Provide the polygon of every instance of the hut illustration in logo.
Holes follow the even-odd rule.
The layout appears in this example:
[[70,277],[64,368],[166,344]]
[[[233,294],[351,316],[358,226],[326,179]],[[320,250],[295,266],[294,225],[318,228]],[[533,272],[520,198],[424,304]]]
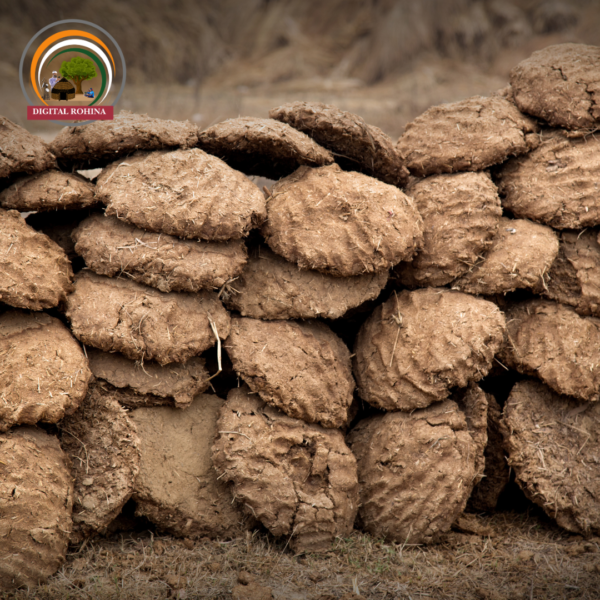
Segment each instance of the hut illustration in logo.
[[75,94],[76,90],[73,84],[63,77],[60,81],[56,83],[52,89],[51,94],[51,98],[54,100],[63,100],[67,101],[75,98]]

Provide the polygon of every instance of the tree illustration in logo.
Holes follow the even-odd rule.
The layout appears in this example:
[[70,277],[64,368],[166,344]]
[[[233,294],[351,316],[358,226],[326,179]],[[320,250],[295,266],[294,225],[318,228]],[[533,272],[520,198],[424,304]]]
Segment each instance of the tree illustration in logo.
[[75,57],[68,61],[63,61],[59,70],[62,77],[72,81],[75,85],[77,94],[82,94],[82,81],[93,78],[97,75],[94,64],[92,60],[79,57]]

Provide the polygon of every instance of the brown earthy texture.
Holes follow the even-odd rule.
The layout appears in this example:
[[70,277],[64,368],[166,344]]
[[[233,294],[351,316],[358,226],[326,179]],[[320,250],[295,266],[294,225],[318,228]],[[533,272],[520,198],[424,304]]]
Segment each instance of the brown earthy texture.
[[464,509],[477,475],[476,466],[480,451],[468,431],[465,417],[455,402],[448,400],[423,409],[407,413],[397,412],[374,416],[361,421],[349,434],[348,443],[357,459],[360,490],[360,502],[359,517],[362,528],[374,536],[401,543],[417,544],[435,542],[451,525]]
[[21,211],[42,211],[85,208],[97,202],[94,197],[95,186],[83,177],[73,173],[65,173],[58,171],[47,171],[42,173],[21,177],[0,193],[0,206],[6,209],[15,209]]
[[59,320],[44,313],[27,313],[19,311],[8,311],[0,315],[0,431],[5,431],[16,424],[33,425],[40,421],[54,423],[76,410],[85,396],[91,375],[87,361],[80,346],[67,329]]
[[528,498],[538,505],[564,529],[587,536],[600,533],[600,461],[599,454],[600,434],[597,426],[600,416],[600,404],[592,404],[557,395],[539,381],[521,381],[515,385],[504,409],[506,444],[511,468],[515,471],[516,479]]
[[508,340],[499,355],[502,362],[524,374],[535,376],[557,392],[584,400],[595,401],[600,398],[600,320],[592,317],[581,317],[571,308],[550,301],[534,299],[509,306],[505,311],[507,326]]
[[467,293],[491,295],[509,292],[522,288],[531,289],[542,287],[546,284],[551,266],[558,253],[559,245],[557,236],[551,228],[522,219],[516,220],[501,218],[497,233],[489,250],[463,277],[453,283],[453,286]]
[[516,104],[521,111],[547,121],[551,126],[572,129],[596,128],[600,119],[600,47],[581,44],[567,43],[547,47],[536,52],[513,68],[510,75],[510,80]]
[[223,242],[203,242],[181,239],[165,234],[150,233],[118,219],[97,214],[83,221],[73,233],[76,252],[84,258],[87,267],[99,274],[111,277],[124,275],[134,280],[156,288],[163,292],[196,292],[202,289],[220,288],[228,281],[240,274],[247,259],[247,251],[242,240]]
[[17,125],[5,117],[0,116],[0,178],[5,178],[15,173],[34,173],[46,170],[56,166],[55,158],[43,140]]
[[409,174],[394,146],[392,140],[377,127],[368,124],[358,115],[341,110],[335,106],[316,102],[292,102],[272,109],[269,113],[270,117],[286,123],[310,136],[319,144],[332,152],[337,163],[346,170],[362,172],[389,184],[401,186],[406,185]]
[[139,443],[134,424],[103,382],[93,382],[85,399],[77,411],[63,420],[60,426],[62,448],[71,459],[74,482],[73,519],[72,543],[77,543],[96,533],[104,533],[107,527],[117,516],[133,492],[134,482],[139,470],[140,458]]
[[224,346],[233,364],[234,369],[248,385],[253,392],[257,392],[264,401],[278,408],[290,416],[311,423],[317,422],[326,427],[339,428],[346,424],[355,386],[351,369],[350,352],[343,342],[324,324],[317,322],[302,323],[283,321],[264,322],[259,320],[246,318],[233,318],[231,326],[231,334]]
[[117,161],[102,171],[97,182],[97,198],[107,205],[106,214],[116,216],[145,230],[168,234],[187,239],[203,239],[217,241],[243,238],[252,228],[260,226],[266,217],[265,196],[247,177],[229,167],[221,160],[198,149],[165,152],[140,153],[121,162]]
[[[113,386],[128,393],[127,406],[136,407],[148,404],[166,403],[165,400],[174,400],[176,407],[183,408],[189,406],[195,396],[208,388],[208,374],[205,368],[205,360],[199,357],[192,357],[184,363],[171,363],[167,366],[162,366],[156,363],[150,362],[141,363],[131,360],[120,354],[103,352],[90,347],[87,351],[91,371],[96,378],[104,380]],[[119,396],[119,401],[122,402],[123,398]]]
[[355,458],[346,445],[341,431],[330,430],[292,418],[265,404],[245,387],[231,390],[221,410],[218,425],[219,434],[213,447],[213,460],[218,474],[228,481],[232,481],[235,498],[275,536],[289,536],[289,545],[296,552],[316,552],[329,550],[335,538],[348,536],[352,530],[358,507],[358,484]]
[[6,211],[0,208],[0,301],[11,306],[34,310],[41,310],[57,306],[73,288],[72,284],[73,274],[71,264],[62,249],[45,235],[36,231],[28,225],[18,212],[14,210]]
[[301,167],[293,174],[275,184],[267,204],[268,220],[263,229],[267,243],[274,251],[303,269],[312,269],[336,276],[345,277],[386,270],[401,261],[411,258],[422,242],[422,222],[413,200],[397,188],[362,174],[342,171],[338,164],[316,169]]
[[212,463],[211,446],[217,434],[217,421],[223,400],[214,395],[202,394],[197,396],[190,407],[184,411],[166,407],[140,408],[130,413],[141,441],[141,465],[135,488],[134,498],[137,504],[136,515],[149,518],[160,530],[164,530],[174,535],[188,538],[211,537],[236,537],[246,528],[244,516],[233,505],[233,499],[227,484],[218,479]]
[[433,287],[411,292],[404,291],[397,295],[393,294],[388,301],[378,307],[360,329],[355,344],[354,372],[360,397],[369,403],[385,410],[413,410],[447,398],[452,387],[466,387],[470,381],[478,381],[488,373],[494,356],[502,345],[505,329],[505,319],[498,307],[490,302],[458,292]]
[[203,291],[195,294],[164,293],[129,280],[103,277],[88,271],[83,271],[76,276],[74,293],[68,297],[66,315],[70,320],[73,333],[83,343],[108,352],[119,352],[134,360],[155,360],[163,365],[173,362],[183,362],[211,347],[217,342],[209,321],[209,317],[213,319],[220,338],[225,339],[229,335],[230,319],[214,292]]
[[227,293],[225,304],[229,309],[239,311],[242,316],[265,320],[282,319],[309,319],[318,317],[336,319],[342,316],[350,309],[358,306],[366,301],[375,299],[387,283],[388,274],[385,270],[378,273],[343,278],[326,275],[317,271],[304,271],[274,253],[266,247],[262,246],[253,253],[242,273],[231,285],[231,291]]
[[61,163],[81,169],[102,167],[122,157],[133,153],[138,150],[156,150],[170,148],[190,148],[196,145],[198,138],[198,128],[193,123],[152,118],[145,114],[136,114],[123,110],[110,121],[100,121],[80,127],[65,127],[54,139],[50,147]]
[[0,591],[8,591],[22,586],[33,587],[44,582],[55,573],[65,559],[71,527],[71,513],[73,498],[73,487],[68,459],[61,449],[57,438],[49,435],[36,428],[20,427],[0,436]]
[[514,104],[500,96],[485,97],[475,96],[461,101],[432,107],[406,125],[404,133],[397,142],[397,149],[411,173],[420,177],[438,173],[449,173],[461,171],[478,171],[504,161],[510,156],[515,156],[528,152],[537,144],[536,125],[533,120],[521,114]]
[[445,285],[467,272],[477,259],[491,244],[497,228],[502,211],[497,189],[487,173],[458,173],[433,176],[413,182],[407,190],[423,219],[423,245],[410,263],[402,263],[394,269],[401,283],[411,288],[440,286]]
[[600,177],[600,140],[594,136],[579,138],[568,138],[560,132],[544,132],[543,140],[539,147],[528,155],[510,160],[497,172],[497,181],[504,208],[510,211],[517,217],[527,218],[560,229],[579,229],[600,224],[600,206],[597,183]]
[[303,133],[286,124],[273,119],[265,119],[250,117],[238,117],[212,126],[200,133],[198,145],[205,151],[222,159],[231,167],[249,175],[259,176],[275,179],[289,175],[302,165],[316,167],[331,164],[334,160],[332,154]]

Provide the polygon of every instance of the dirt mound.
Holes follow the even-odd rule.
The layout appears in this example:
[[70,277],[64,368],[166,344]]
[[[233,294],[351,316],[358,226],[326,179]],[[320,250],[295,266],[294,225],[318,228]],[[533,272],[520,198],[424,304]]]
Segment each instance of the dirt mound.
[[134,360],[155,360],[162,365],[173,362],[183,362],[213,346],[217,342],[208,318],[213,319],[220,338],[224,339],[229,335],[230,319],[214,292],[203,291],[193,294],[164,293],[129,280],[107,278],[88,271],[83,271],[76,276],[74,293],[68,297],[66,315],[70,320],[73,333],[81,342],[108,352],[119,352]]
[[326,275],[317,271],[304,271],[299,269],[297,265],[287,261],[263,246],[253,253],[241,274],[231,285],[232,289],[225,300],[225,304],[229,309],[239,311],[242,316],[265,320],[282,319],[309,319],[318,317],[336,319],[344,315],[348,310],[377,297],[387,282],[388,274],[385,270],[378,273],[343,278]]
[[536,52],[513,68],[510,75],[510,80],[516,104],[521,111],[547,121],[551,126],[569,129],[596,129],[600,120],[600,72],[598,68],[600,61],[600,48],[590,45],[567,43],[547,47]]
[[131,360],[120,354],[103,352],[90,347],[87,351],[91,371],[96,378],[104,380],[113,386],[128,393],[124,397],[128,399],[123,403],[124,398],[119,395],[119,401],[129,407],[134,408],[151,404],[165,404],[174,400],[176,407],[183,408],[187,407],[196,395],[206,390],[208,386],[208,375],[203,358],[193,357],[182,363],[174,363],[164,366],[151,362],[142,363]]
[[412,292],[403,291],[378,307],[361,328],[355,342],[354,372],[360,397],[374,406],[387,410],[413,410],[447,398],[452,387],[466,387],[470,381],[478,381],[489,372],[494,356],[502,344],[505,330],[505,320],[498,307],[490,302],[458,292],[434,288],[428,288]]
[[0,301],[11,306],[33,310],[41,310],[57,306],[73,288],[72,284],[73,274],[71,264],[61,248],[44,234],[37,232],[29,226],[17,211],[6,211],[0,208],[0,274]]
[[581,317],[571,308],[549,301],[536,299],[509,306],[505,312],[507,324],[508,341],[504,346],[500,354],[500,361],[524,374],[535,376],[559,393],[585,400],[596,401],[600,398],[600,371],[597,367],[600,362],[600,320],[592,317]]
[[137,504],[136,515],[148,517],[160,530],[165,530],[174,535],[188,538],[211,537],[235,537],[252,524],[233,505],[233,498],[227,484],[218,479],[212,463],[211,446],[217,434],[217,421],[223,400],[213,395],[201,394],[196,397],[190,407],[184,411],[166,407],[140,408],[130,414],[140,436],[141,465],[135,488],[134,498]]
[[85,208],[97,202],[94,197],[95,186],[83,177],[73,173],[65,173],[55,170],[21,177],[0,193],[0,206],[6,209],[15,209],[21,211],[42,211]]
[[0,436],[0,540],[0,591],[9,591],[22,586],[33,587],[45,582],[64,562],[72,524],[71,513],[73,498],[73,487],[68,459],[61,449],[57,438],[51,436],[36,428],[20,427]]
[[134,482],[139,470],[140,459],[139,442],[135,428],[124,409],[101,382],[94,382],[90,386],[87,396],[78,410],[63,420],[60,426],[62,448],[71,459],[74,482],[73,525],[70,541],[75,544],[96,533],[103,533],[119,513],[133,492]]
[[334,276],[347,277],[386,270],[401,261],[410,259],[422,242],[422,221],[412,199],[396,188],[362,174],[342,171],[337,164],[317,169],[302,167],[290,176],[278,182],[273,188],[267,206],[268,220],[263,229],[268,244],[274,251],[303,269],[314,269]]
[[394,146],[392,140],[377,127],[368,124],[358,115],[341,110],[335,106],[316,102],[292,102],[272,109],[269,113],[270,117],[286,123],[310,136],[319,144],[333,152],[337,163],[345,170],[361,172],[392,185],[404,186],[407,182],[409,174]]
[[600,533],[600,463],[598,459],[600,404],[592,404],[557,395],[539,381],[521,381],[515,385],[504,408],[506,427],[506,445],[509,455],[509,465],[514,469],[517,481],[529,499],[538,505],[563,528],[587,536]]
[[600,203],[598,199],[597,183],[600,176],[600,140],[593,136],[578,138],[568,138],[561,131],[544,132],[543,140],[539,147],[528,155],[509,160],[497,173],[497,181],[502,200],[502,205],[517,217],[526,218],[560,229],[581,229],[600,224]]
[[529,289],[543,288],[546,283],[551,266],[558,253],[559,244],[557,235],[548,227],[520,219],[516,220],[502,218],[492,245],[485,256],[480,260],[461,278],[453,283],[453,287],[472,294],[483,294],[487,295],[502,294],[522,288]]
[[196,292],[202,289],[220,288],[228,281],[240,274],[247,260],[247,252],[243,241],[237,240],[226,242],[203,242],[181,239],[165,234],[150,233],[118,219],[97,214],[83,221],[73,233],[76,252],[84,258],[87,266],[96,273],[109,276],[125,275],[136,281],[156,288],[163,292]]
[[86,359],[79,345],[64,325],[57,319],[43,313],[28,313],[17,311],[8,311],[0,315],[0,431],[5,431],[16,424],[33,425],[40,421],[54,423],[76,410],[85,396],[91,375]]
[[358,506],[358,485],[356,469],[356,460],[344,442],[343,434],[292,418],[265,404],[258,397],[251,395],[246,387],[231,390],[221,410],[218,424],[219,434],[213,447],[213,461],[218,474],[228,481],[232,481],[235,498],[275,536],[290,536],[289,543],[294,552],[316,552],[329,550],[336,536],[345,537],[351,533]]
[[231,167],[249,175],[261,176],[275,180],[289,175],[302,165],[317,167],[330,164],[334,161],[332,154],[303,133],[286,124],[273,119],[262,119],[250,117],[238,117],[212,126],[200,133],[198,145],[205,151],[222,159]]
[[140,150],[157,150],[171,148],[193,148],[198,142],[198,127],[187,121],[185,122],[159,119],[122,110],[113,120],[96,122],[82,127],[65,127],[54,139],[50,146],[60,163],[71,168],[88,169],[103,167],[117,159]]
[[410,263],[402,263],[394,269],[401,283],[409,288],[442,286],[465,274],[478,258],[491,244],[497,228],[502,211],[497,189],[487,173],[456,173],[458,174],[437,175],[413,182],[406,191],[412,197],[423,220],[423,245]]
[[455,402],[447,400],[429,407],[409,413],[397,412],[374,416],[359,422],[348,436],[348,443],[357,459],[360,494],[359,522],[365,530],[378,538],[384,538],[400,543],[420,544],[434,542],[448,529],[464,509],[476,477],[476,463],[478,448],[468,431],[465,417]]
[[97,198],[107,205],[106,214],[116,216],[145,230],[168,234],[183,238],[222,241],[244,237],[252,228],[260,226],[266,217],[264,194],[245,176],[229,167],[219,159],[197,149],[166,152],[139,153],[125,161],[117,161],[102,171],[97,181]]
[[346,424],[355,386],[351,371],[350,352],[342,341],[324,324],[316,322],[299,323],[286,321],[267,322],[246,318],[233,318],[231,326],[231,333],[225,345],[226,350],[232,361],[234,369],[254,392],[258,392],[262,399],[292,417],[301,419],[309,423],[317,422],[325,427],[338,428]]
[[501,96],[484,97],[475,96],[462,101],[432,107],[406,125],[404,134],[399,139],[396,147],[411,173],[418,176],[463,171],[478,171],[502,162],[510,156],[516,156],[530,151],[538,142],[536,122],[521,114],[514,104]]

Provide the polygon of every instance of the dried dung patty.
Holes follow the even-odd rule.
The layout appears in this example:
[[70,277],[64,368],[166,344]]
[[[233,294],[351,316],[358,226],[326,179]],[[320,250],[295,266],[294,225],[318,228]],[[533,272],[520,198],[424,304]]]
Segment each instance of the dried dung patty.
[[377,127],[368,124],[358,115],[341,110],[335,106],[316,102],[293,102],[276,107],[269,112],[270,117],[286,123],[308,135],[319,144],[332,152],[337,163],[345,170],[361,172],[392,185],[404,186],[407,182],[409,174],[394,146],[392,140]]
[[362,174],[342,171],[337,164],[317,169],[301,167],[293,174],[277,183],[273,188],[267,204],[268,220],[262,230],[271,249],[288,260],[297,263],[301,269],[312,269],[340,277],[348,277],[386,270],[401,261],[410,259],[422,243],[422,221],[413,200],[397,188]]
[[329,550],[335,538],[348,536],[352,530],[358,506],[358,484],[355,458],[344,442],[341,431],[331,430],[290,417],[264,403],[245,387],[232,390],[221,410],[218,425],[219,434],[213,446],[213,461],[217,472],[224,480],[233,482],[233,491],[237,500],[275,536],[288,536],[290,547],[296,552],[316,552]]
[[319,145],[304,133],[276,120],[250,117],[238,117],[212,126],[200,133],[198,146],[207,152],[219,157],[231,167],[248,175],[277,179],[289,175],[302,165],[317,167],[333,163],[333,156],[329,151]]

